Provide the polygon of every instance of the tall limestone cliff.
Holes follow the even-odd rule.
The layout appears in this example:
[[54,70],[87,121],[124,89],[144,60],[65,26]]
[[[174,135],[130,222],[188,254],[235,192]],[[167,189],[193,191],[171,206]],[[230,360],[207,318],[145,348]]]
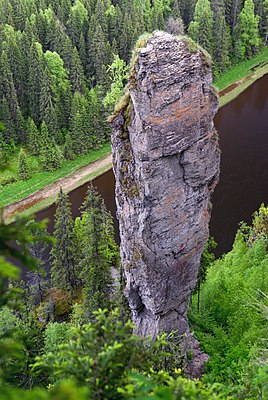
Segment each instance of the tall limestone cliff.
[[217,135],[212,121],[218,106],[218,100],[211,86],[212,76],[209,56],[188,39],[176,37],[163,32],[157,32],[142,42],[132,59],[132,68],[126,93],[112,118],[113,133],[112,137],[113,163],[116,181],[116,198],[121,240],[121,256],[127,280],[126,291],[137,333],[142,336],[149,335],[154,337],[161,331],[178,330],[180,334],[188,333],[187,311],[189,299],[196,283],[201,254],[208,238],[208,225],[210,218],[210,197],[218,181],[220,160]]

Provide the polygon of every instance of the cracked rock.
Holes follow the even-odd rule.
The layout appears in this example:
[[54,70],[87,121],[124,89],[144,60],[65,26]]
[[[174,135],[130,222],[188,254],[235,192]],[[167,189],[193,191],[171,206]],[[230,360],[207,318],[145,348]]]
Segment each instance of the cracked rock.
[[112,118],[113,133],[112,137],[113,165],[116,181],[116,198],[121,240],[121,256],[127,281],[126,292],[132,312],[132,317],[136,327],[136,333],[142,336],[150,335],[154,337],[161,331],[178,330],[182,335],[188,333],[189,329],[187,318],[188,303],[196,282],[202,252],[209,235],[208,226],[210,218],[210,201],[211,195],[218,181],[220,158],[217,135],[212,121],[218,106],[218,99],[211,85],[212,77],[209,56],[185,37],[176,37],[164,32],[156,32],[143,44],[134,57],[131,74],[126,95]]

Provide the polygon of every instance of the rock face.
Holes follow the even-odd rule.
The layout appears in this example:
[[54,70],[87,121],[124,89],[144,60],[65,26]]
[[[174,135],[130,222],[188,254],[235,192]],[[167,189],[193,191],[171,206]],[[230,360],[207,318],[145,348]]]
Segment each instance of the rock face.
[[157,32],[145,41],[134,57],[127,93],[115,115],[112,122],[113,130],[112,140],[114,169],[116,180],[116,197],[121,239],[121,256],[127,280],[126,291],[137,333],[142,336],[149,335],[154,337],[161,331],[178,330],[180,334],[188,333],[187,311],[190,295],[195,286],[200,262],[200,257],[208,237],[208,225],[210,217],[210,197],[218,181],[220,156],[217,137],[212,120],[218,108],[218,100],[211,86],[212,79],[209,57],[186,38],[179,38],[163,32]]

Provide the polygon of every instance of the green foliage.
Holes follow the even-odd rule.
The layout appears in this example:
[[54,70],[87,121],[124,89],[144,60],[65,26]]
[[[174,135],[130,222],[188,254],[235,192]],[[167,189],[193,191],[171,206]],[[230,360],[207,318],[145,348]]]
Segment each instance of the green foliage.
[[261,49],[259,54],[251,59],[246,61],[242,61],[233,66],[227,70],[222,74],[214,81],[214,85],[220,90],[222,90],[228,86],[232,83],[237,81],[248,76],[252,74],[252,68],[256,67],[256,66],[266,62],[268,55],[268,47]]
[[[60,168],[52,172],[47,171],[43,171],[35,156],[29,156],[29,162],[32,171],[33,170],[37,172],[27,181],[20,181],[1,188],[1,203],[3,206],[10,204],[19,200],[30,194],[34,191],[41,189],[59,179],[64,177],[73,171],[78,169],[98,159],[108,155],[111,151],[111,143],[106,143],[96,150],[93,150],[89,153],[85,155],[79,156],[74,160],[64,162]],[[11,179],[16,179],[16,168],[12,168],[14,164],[16,166],[17,153],[10,158],[10,172],[6,170],[3,174],[3,180],[6,176]]]
[[236,43],[236,56],[238,60],[249,58],[256,54],[261,43],[258,26],[259,21],[259,17],[254,15],[254,4],[252,0],[246,0],[243,9],[239,15],[238,20],[236,27],[237,42]]
[[53,353],[57,351],[60,345],[70,340],[72,335],[69,324],[65,323],[51,322],[49,322],[46,327],[44,334],[44,347],[45,353]]
[[109,75],[111,82],[111,87],[109,92],[108,92],[103,100],[103,104],[111,113],[120,99],[123,93],[123,89],[126,83],[128,78],[129,68],[124,61],[119,58],[118,54],[114,55],[113,63],[108,67],[107,72]]
[[190,24],[188,32],[192,39],[196,41],[202,47],[210,53],[212,49],[212,40],[213,18],[213,14],[211,9],[209,0],[198,0],[195,7],[194,19]]
[[82,215],[76,219],[75,226],[75,231],[79,248],[80,261],[79,264],[80,273],[84,286],[83,290],[86,309],[90,313],[100,308],[109,307],[112,282],[111,271],[112,266],[116,267],[119,262],[119,251],[114,239],[114,231],[112,218],[105,206],[103,201],[91,183],[88,188],[87,195],[82,207]]
[[54,352],[48,353],[38,359],[35,368],[44,368],[57,378],[63,379],[67,376],[72,377],[81,386],[88,386],[90,390],[92,398],[117,398],[117,388],[124,386],[128,383],[128,369],[134,367],[138,367],[144,358],[141,346],[141,341],[130,333],[134,326],[129,322],[123,326],[122,322],[118,321],[118,313],[116,310],[108,314],[106,310],[94,312],[96,322],[87,324],[82,327],[72,328],[73,339],[59,348]]
[[30,173],[29,168],[28,166],[25,152],[24,152],[22,148],[19,155],[18,166],[18,173],[19,179],[24,180],[26,180],[30,178]]
[[[16,385],[20,383],[25,387],[31,386],[33,381],[29,366],[36,354],[36,350],[41,342],[37,335],[38,327],[36,331],[32,318],[24,322],[15,315],[15,310],[19,310],[18,297],[21,291],[17,288],[8,286],[8,279],[18,280],[20,276],[20,272],[18,268],[11,264],[7,259],[14,259],[18,260],[31,270],[36,270],[39,264],[32,258],[28,249],[28,245],[39,240],[49,241],[48,237],[41,234],[37,236],[32,235],[32,228],[43,229],[45,222],[41,223],[32,222],[29,226],[27,219],[17,218],[14,224],[10,225],[5,225],[1,220],[0,227],[0,311],[1,315],[0,338],[0,370],[2,375],[7,383],[12,383]],[[21,246],[21,250],[16,249],[12,244],[12,240],[18,240]],[[15,339],[15,334],[17,335],[21,331],[20,340]]]
[[56,200],[57,207],[55,215],[54,234],[55,243],[54,244],[51,252],[53,259],[51,269],[51,280],[52,286],[59,289],[70,290],[76,288],[79,284],[77,269],[77,259],[76,240],[74,232],[74,222],[71,213],[71,206],[67,196],[61,189]]
[[[200,316],[195,312],[193,306],[192,317],[196,333],[202,344],[205,351],[212,356],[208,366],[206,379],[211,382],[218,381],[237,385],[241,391],[245,390],[246,381],[245,376],[254,346],[263,347],[262,338],[266,337],[266,324],[265,315],[259,312],[259,308],[255,307],[256,299],[260,299],[260,293],[268,293],[268,282],[266,270],[267,262],[267,236],[266,232],[267,226],[267,210],[263,205],[259,212],[255,214],[252,228],[242,225],[236,236],[232,251],[215,261],[208,270],[206,280],[202,285],[202,295],[200,303]],[[260,391],[264,390],[263,382]],[[261,367],[261,360],[258,366]]]
[[43,123],[42,121],[41,128],[41,143],[40,156],[40,160],[43,170],[48,171],[53,171],[61,166],[63,156],[59,147],[57,146],[54,138],[50,137],[47,126],[44,121]]
[[[54,350],[38,358],[34,366],[35,370],[44,370],[50,373],[50,379],[62,380],[67,376],[75,380],[79,386],[87,386],[90,391],[90,398],[113,399],[165,399],[232,399],[227,395],[224,387],[217,384],[208,386],[198,381],[192,381],[182,377],[180,369],[176,369],[173,376],[161,369],[164,361],[168,359],[169,353],[163,349],[167,344],[166,335],[158,338],[154,345],[148,340],[141,339],[130,334],[134,325],[129,321],[123,325],[119,318],[119,311],[115,310],[108,314],[107,310],[94,311],[95,319],[94,323],[89,323],[81,327],[71,328],[72,338]],[[158,366],[158,372],[152,368],[154,364]],[[139,373],[136,371],[144,371]]]
[[[214,77],[218,77],[227,68],[239,59],[243,60],[252,56],[267,39],[267,0],[255,0],[255,17],[252,0],[246,2],[229,0],[217,2],[208,0],[190,1],[165,0],[127,1],[93,0],[89,2],[64,0],[52,2],[32,0],[27,4],[21,0],[7,0],[5,4],[1,0],[0,7],[1,18],[0,61],[0,118],[5,127],[0,140],[0,157],[6,159],[10,155],[6,145],[13,143],[19,148],[26,145],[32,154],[38,157],[36,164],[42,165],[43,169],[51,172],[60,167],[63,156],[56,145],[61,145],[65,158],[71,160],[96,148],[109,139],[111,131],[105,120],[120,97],[127,75],[127,64],[131,57],[131,51],[138,37],[146,32],[150,34],[155,30],[164,29],[177,34],[183,32],[183,27],[202,46],[212,54],[214,63],[213,69]],[[43,122],[47,125],[51,146],[45,145],[42,150],[38,130]],[[13,182],[13,178],[8,176],[0,181],[9,187]],[[77,94],[83,96],[83,101],[77,102]],[[30,118],[30,124],[25,122]]]
[[28,121],[27,134],[27,143],[30,150],[31,154],[35,155],[39,155],[40,153],[41,141],[39,132],[33,119],[30,118]]
[[71,381],[66,381],[49,391],[39,388],[35,388],[32,390],[18,390],[8,387],[5,385],[0,384],[1,400],[78,400],[88,400],[89,394],[87,388],[80,388]]

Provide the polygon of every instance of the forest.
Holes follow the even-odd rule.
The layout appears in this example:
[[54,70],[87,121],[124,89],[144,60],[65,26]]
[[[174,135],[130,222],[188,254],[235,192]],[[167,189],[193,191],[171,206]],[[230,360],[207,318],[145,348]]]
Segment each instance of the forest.
[[[191,353],[181,356],[180,340],[175,332],[160,334],[154,342],[149,338],[142,339],[134,335],[128,303],[123,293],[125,284],[118,246],[115,241],[112,217],[94,186],[90,183],[78,218],[72,218],[70,199],[62,190],[58,193],[54,232],[50,236],[46,229],[47,221],[37,222],[32,218],[17,216],[13,225],[0,220],[0,400],[153,399],[268,399],[268,359],[267,355],[268,285],[267,262],[268,208],[264,205],[253,215],[252,225],[241,223],[231,251],[217,260],[214,255],[215,243],[211,237],[202,255],[197,285],[192,296],[189,317],[193,332],[210,358],[203,376],[194,380],[187,375],[187,364],[191,359]],[[54,171],[64,163],[99,148],[110,140],[110,127],[106,121],[120,97],[127,81],[132,50],[140,35],[157,30],[165,30],[173,34],[188,35],[212,55],[215,80],[234,65],[255,56],[267,43],[268,27],[268,0],[53,0],[0,0],[0,187],[15,184],[20,180],[26,181],[38,171]]]
[[267,40],[267,0],[219,0],[210,2],[209,0],[144,0],[121,1],[101,0],[58,0],[51,2],[44,0],[0,0],[1,23],[0,28],[0,119],[2,126],[0,137],[0,156],[4,161],[10,159],[11,169],[1,174],[0,186],[14,183],[19,180],[27,180],[32,175],[42,171],[52,171],[58,168],[64,163],[97,148],[110,139],[110,128],[106,120],[120,97],[128,76],[128,65],[135,42],[142,33],[163,30],[176,34],[188,34],[212,55],[214,78],[218,76],[233,64],[248,59],[257,53]]

